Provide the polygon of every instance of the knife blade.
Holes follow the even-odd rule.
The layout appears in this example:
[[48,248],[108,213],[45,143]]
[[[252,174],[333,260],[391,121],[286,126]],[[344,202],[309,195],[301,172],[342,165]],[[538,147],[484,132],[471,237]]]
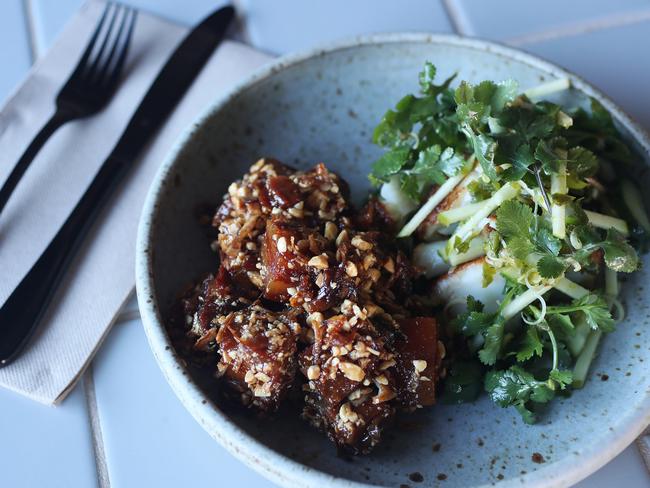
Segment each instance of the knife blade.
[[188,34],[165,63],[134,113],[116,145],[73,210],[46,249],[5,302],[0,309],[0,367],[7,365],[18,356],[36,329],[55,292],[68,264],[83,241],[104,204],[140,154],[183,96],[223,38],[226,31],[234,17],[234,9],[228,6],[218,10],[206,18]]

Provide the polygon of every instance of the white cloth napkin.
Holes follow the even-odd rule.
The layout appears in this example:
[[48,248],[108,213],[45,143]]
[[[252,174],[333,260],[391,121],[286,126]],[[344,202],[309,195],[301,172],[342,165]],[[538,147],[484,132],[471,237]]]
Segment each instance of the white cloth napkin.
[[[135,237],[140,211],[152,177],[176,138],[209,104],[270,58],[237,42],[226,41],[219,47],[167,122],[108,204],[73,262],[38,331],[23,354],[15,362],[0,370],[0,385],[45,404],[54,404],[65,397],[90,361],[134,286]],[[140,11],[122,85],[108,107],[97,116],[67,124],[53,136],[32,164],[0,217],[0,304],[4,302],[53,237],[116,142],[130,117],[161,67],[187,30]],[[36,133],[53,112],[56,94],[76,64],[105,5],[102,1],[89,1],[74,17],[53,47],[33,68],[28,77],[0,112],[0,182],[4,181],[12,167]]]

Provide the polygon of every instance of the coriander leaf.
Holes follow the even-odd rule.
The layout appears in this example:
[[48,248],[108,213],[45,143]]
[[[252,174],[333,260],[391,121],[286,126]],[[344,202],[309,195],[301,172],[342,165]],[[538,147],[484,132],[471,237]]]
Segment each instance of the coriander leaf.
[[552,255],[546,255],[537,261],[537,269],[539,273],[542,278],[556,278],[560,276],[565,270],[565,266],[564,262],[560,259]]
[[638,255],[632,246],[628,244],[625,238],[620,232],[612,228],[607,231],[607,235],[605,240],[601,245],[604,252],[604,259],[607,266],[614,271],[630,273],[636,271],[639,267],[639,259]]
[[535,422],[535,417],[527,407],[528,402],[544,403],[550,401],[554,396],[554,391],[549,388],[547,384],[536,380],[533,375],[527,372],[522,368],[518,366],[512,366],[506,370],[494,370],[487,373],[485,381],[485,388],[491,399],[501,407],[514,406],[522,416],[525,422]]
[[462,131],[466,136],[471,144],[474,155],[478,160],[484,172],[492,182],[497,180],[497,175],[494,163],[494,155],[496,148],[496,142],[488,136],[483,134],[476,134],[468,123],[462,125]]
[[623,140],[619,132],[614,125],[611,115],[598,101],[592,98],[590,112],[580,109],[571,114],[574,121],[573,125],[565,134],[571,145],[580,145],[594,152],[597,156],[613,162],[622,163],[628,167],[635,162],[635,154]]
[[456,89],[454,93],[454,99],[458,105],[464,104],[468,104],[474,101],[474,89],[472,85],[466,81],[462,81]]
[[495,83],[490,81],[484,81],[475,87],[473,95],[475,100],[491,107],[490,113],[497,116],[504,108],[507,104],[513,101],[517,94],[518,84],[513,80],[506,80],[499,83]]
[[457,316],[451,323],[453,330],[466,336],[471,336],[483,333],[489,327],[493,324],[496,316],[494,313],[489,313],[483,312],[483,304],[479,301],[474,299],[472,295],[467,296],[467,311]]
[[480,201],[488,199],[497,189],[493,182],[489,181],[489,182],[484,181],[481,177],[467,184],[467,188],[471,195],[474,201]]
[[577,312],[581,312],[584,316],[587,323],[592,329],[599,329],[605,332],[612,332],[615,326],[615,322],[610,313],[608,304],[602,297],[594,293],[590,293],[581,298],[574,300],[570,305],[556,305],[547,307],[547,315],[554,314],[565,314]]
[[483,367],[478,361],[464,361],[456,360],[447,368],[447,375],[445,378],[443,394],[441,399],[443,403],[452,404],[457,404],[475,400],[478,396],[481,390],[483,383]]
[[598,171],[598,162],[594,153],[587,149],[578,146],[570,149],[569,148],[567,160],[567,169],[570,174],[576,175],[581,178],[593,176]]
[[530,253],[534,251],[534,246],[530,239],[530,230],[534,220],[534,216],[530,207],[515,200],[508,200],[501,205],[496,213],[496,229],[506,242],[510,251],[516,258],[524,260]]
[[530,207],[515,200],[508,200],[502,204],[496,212],[497,224],[497,230],[506,240],[510,238],[521,236],[529,236],[534,217]]
[[520,236],[515,236],[507,239],[508,248],[513,256],[518,259],[524,260],[534,251],[534,247],[528,237]]
[[454,176],[460,173],[466,164],[466,162],[463,158],[458,156],[455,150],[448,146],[440,155],[438,165],[439,170],[449,177]]
[[422,93],[426,93],[435,88],[434,80],[436,73],[436,67],[430,62],[426,62],[424,68],[419,74],[419,80],[420,88]]
[[573,382],[573,376],[572,371],[564,370],[552,369],[548,377],[559,385],[561,389],[564,389]]
[[396,106],[395,110],[388,110],[385,114],[373,133],[373,142],[381,146],[388,147],[400,144],[409,137],[413,125],[410,118],[410,112],[413,101],[416,98],[412,95],[407,95],[400,100]]
[[556,137],[549,140],[540,140],[537,145],[534,153],[535,159],[542,163],[542,168],[545,174],[557,173],[559,170],[559,163],[565,161],[566,161],[566,147],[567,143],[565,139],[560,137]]
[[469,250],[470,242],[475,236],[471,235],[467,239],[463,240],[458,236],[455,237],[453,244],[453,248],[457,253],[461,254],[465,253]]
[[537,417],[532,411],[527,408],[524,403],[520,402],[513,405],[522,418],[523,421],[527,424],[535,424],[537,421]]
[[517,104],[518,98],[513,104],[505,108],[499,118],[499,122],[502,127],[508,127],[510,133],[516,135],[521,141],[530,143],[538,139],[544,138],[550,135],[553,131],[556,125],[555,114],[547,113],[545,109],[539,104],[532,106],[529,104]]
[[562,247],[562,241],[553,234],[551,229],[543,223],[540,223],[537,233],[533,235],[533,239],[536,246],[540,252],[549,253],[557,257]]
[[575,327],[569,315],[560,313],[551,314],[547,313],[546,318],[547,322],[558,336],[566,338],[571,337],[575,335]]
[[612,332],[615,328],[615,322],[610,313],[608,304],[600,297],[594,294],[589,294],[573,303],[573,306],[580,307],[580,311],[584,314],[588,325],[593,329],[599,329],[605,332]]
[[551,194],[552,203],[559,205],[565,205],[571,203],[577,198],[568,194],[556,193]]
[[420,151],[418,158],[413,167],[409,172],[410,173],[419,176],[420,185],[441,184],[446,180],[445,174],[441,170],[438,165],[441,154],[440,146],[435,145]]
[[414,202],[419,202],[420,198],[419,198],[421,191],[421,181],[418,175],[413,174],[406,172],[400,173],[400,188],[403,193],[407,196]]
[[535,355],[542,357],[543,348],[543,344],[539,337],[537,327],[533,326],[529,326],[526,331],[526,333],[522,339],[516,356],[517,362],[522,362],[530,359]]
[[490,365],[495,364],[501,350],[504,332],[505,320],[502,316],[497,316],[496,321],[488,327],[484,334],[485,340],[483,347],[479,352],[479,358],[483,364]]
[[500,147],[505,154],[501,155],[513,165],[504,171],[500,176],[506,181],[515,181],[523,178],[528,173],[529,169],[528,169],[535,161],[529,145],[525,143],[520,145],[513,151],[511,153],[504,148],[505,144],[501,144]]
[[496,273],[496,267],[492,266],[486,261],[484,261],[482,267],[482,287],[485,288],[491,284],[493,280]]
[[371,176],[378,181],[383,182],[387,181],[389,177],[399,172],[402,168],[408,162],[408,158],[410,153],[410,149],[406,147],[398,147],[387,152],[378,159],[373,165]]

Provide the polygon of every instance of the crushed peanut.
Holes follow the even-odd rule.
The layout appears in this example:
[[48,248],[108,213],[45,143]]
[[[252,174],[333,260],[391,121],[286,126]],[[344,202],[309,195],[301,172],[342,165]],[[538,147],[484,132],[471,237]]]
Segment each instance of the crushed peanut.
[[351,243],[354,247],[363,251],[366,251],[372,249],[373,245],[362,238],[358,236],[356,236],[352,238]]
[[325,254],[321,254],[313,257],[309,260],[308,265],[314,267],[318,269],[327,269],[329,265],[327,256]]
[[277,248],[280,253],[285,253],[287,250],[287,244],[286,240],[284,236],[280,236],[282,237],[279,237],[276,244]]
[[362,368],[357,365],[353,363],[347,362],[340,362],[338,365],[339,369],[341,370],[345,377],[353,381],[360,382],[364,380],[365,374]]
[[423,360],[413,360],[413,364],[415,368],[415,369],[418,373],[424,371],[427,367],[427,361]]
[[352,261],[348,261],[346,264],[345,268],[346,270],[346,274],[351,277],[357,277],[358,275],[358,271],[356,266]]
[[310,365],[307,371],[307,375],[308,379],[313,380],[317,380],[320,375],[320,367],[316,365]]

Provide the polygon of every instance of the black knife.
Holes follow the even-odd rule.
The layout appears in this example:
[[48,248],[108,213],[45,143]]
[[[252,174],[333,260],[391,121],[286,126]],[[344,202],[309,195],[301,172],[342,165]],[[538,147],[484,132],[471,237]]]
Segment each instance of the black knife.
[[165,64],[141,102],[119,140],[68,218],[40,257],[0,309],[0,366],[4,366],[16,358],[36,329],[72,257],[91,227],[94,220],[121,179],[126,175],[138,156],[183,96],[222,39],[234,16],[234,9],[229,6],[220,9],[205,19],[187,35]]

